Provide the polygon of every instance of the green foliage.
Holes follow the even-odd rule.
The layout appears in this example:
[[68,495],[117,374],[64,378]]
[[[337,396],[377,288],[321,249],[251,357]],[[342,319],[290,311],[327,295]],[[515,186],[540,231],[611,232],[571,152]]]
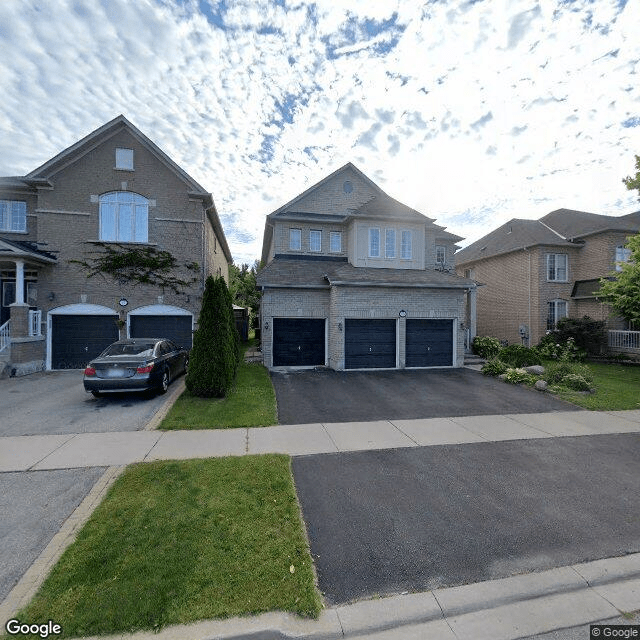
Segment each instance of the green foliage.
[[556,332],[551,332],[542,338],[536,349],[542,358],[551,360],[570,361],[578,361],[583,360],[586,356],[586,352],[578,347],[575,342],[574,338],[569,338],[565,341],[561,342]]
[[198,328],[194,334],[193,345],[190,356],[189,368],[185,381],[187,388],[192,395],[203,397],[224,397],[233,383],[239,359],[239,342],[233,321],[233,316],[229,293],[223,278],[208,276],[199,319]]
[[91,278],[97,275],[111,278],[120,284],[129,283],[134,285],[143,284],[160,287],[163,291],[169,289],[177,294],[183,293],[184,288],[191,286],[197,279],[196,275],[188,280],[176,276],[174,272],[179,268],[194,273],[199,272],[199,265],[195,262],[180,264],[171,253],[148,245],[138,246],[126,246],[116,243],[97,242],[93,244],[103,250],[90,252],[85,260],[72,259],[68,261],[82,267],[86,272],[87,278]]
[[640,325],[640,234],[636,234],[628,239],[626,246],[631,252],[630,261],[619,264],[621,271],[612,273],[612,279],[601,279],[601,285],[598,298],[605,301],[621,316],[630,322]]
[[504,380],[511,384],[524,384],[533,385],[537,379],[535,375],[530,374],[523,369],[519,368],[510,368],[505,374]]
[[573,338],[576,346],[580,349],[590,353],[600,353],[607,343],[606,322],[595,320],[586,315],[581,318],[571,318],[567,317],[563,318],[558,321],[556,334],[560,342],[565,342]]
[[622,180],[628,190],[636,190],[640,193],[640,156],[635,154],[635,166],[636,172],[635,176],[628,176]]
[[495,377],[507,372],[509,366],[496,358],[494,358],[483,365],[481,370],[484,375],[493,376]]
[[537,350],[526,347],[522,345],[510,345],[500,350],[498,354],[498,358],[510,366],[516,368],[536,365],[540,365],[542,362],[541,358]]
[[256,276],[260,266],[259,262],[257,259],[251,267],[247,264],[243,264],[239,267],[234,264],[229,265],[229,288],[234,304],[250,309],[250,317],[253,318],[257,316],[259,312],[260,302],[261,296],[256,284]]
[[473,339],[472,348],[473,353],[485,359],[489,360],[496,357],[501,348],[500,342],[497,338],[486,336],[477,336]]
[[593,373],[587,365],[565,361],[563,362],[550,363],[545,370],[545,380],[550,384],[564,384],[564,379],[568,376],[576,376],[582,378],[590,385],[593,381]]
[[580,391],[586,391],[590,390],[590,384],[585,378],[580,375],[576,374],[567,374],[562,380],[561,384],[566,387],[573,390]]

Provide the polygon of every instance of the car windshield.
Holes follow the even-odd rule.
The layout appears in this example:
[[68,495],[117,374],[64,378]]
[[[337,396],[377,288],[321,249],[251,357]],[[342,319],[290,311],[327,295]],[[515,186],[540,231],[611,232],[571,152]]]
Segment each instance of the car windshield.
[[105,356],[115,357],[120,356],[129,356],[150,357],[153,355],[154,343],[144,342],[142,343],[117,343],[113,344],[104,351],[102,355]]

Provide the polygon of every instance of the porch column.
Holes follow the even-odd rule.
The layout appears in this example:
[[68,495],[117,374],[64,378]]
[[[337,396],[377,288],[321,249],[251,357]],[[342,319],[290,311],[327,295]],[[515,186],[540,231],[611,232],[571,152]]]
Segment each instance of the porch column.
[[15,298],[15,304],[24,304],[24,260],[15,260],[16,270],[16,275]]
[[469,291],[469,318],[470,338],[470,342],[476,337],[477,327],[476,307],[477,301],[477,288],[475,287]]

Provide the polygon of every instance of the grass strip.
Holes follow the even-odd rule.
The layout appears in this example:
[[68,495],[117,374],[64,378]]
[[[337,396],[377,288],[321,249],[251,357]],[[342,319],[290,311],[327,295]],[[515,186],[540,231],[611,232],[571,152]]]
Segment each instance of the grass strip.
[[312,563],[303,529],[288,456],[267,455],[199,460],[160,462],[133,465],[121,476],[52,571],[31,603],[17,615],[18,620],[30,623],[50,619],[62,625],[63,637],[154,630],[170,625],[279,610],[316,618],[322,608],[321,597],[315,585]]
[[235,385],[224,399],[194,397],[187,391],[182,393],[158,428],[162,430],[193,429],[213,429],[268,426],[278,424],[275,393],[267,369],[260,363],[247,363],[243,361],[239,366]]
[[595,393],[587,394],[565,389],[556,389],[556,395],[561,398],[584,408],[592,410],[625,410],[640,409],[640,367],[597,363],[588,363],[587,365],[594,375],[593,385],[596,389]]

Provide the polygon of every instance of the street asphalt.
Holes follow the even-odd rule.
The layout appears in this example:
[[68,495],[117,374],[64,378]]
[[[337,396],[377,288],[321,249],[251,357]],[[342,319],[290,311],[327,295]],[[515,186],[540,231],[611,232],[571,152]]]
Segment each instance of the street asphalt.
[[523,440],[302,456],[293,458],[292,466],[321,589],[330,604],[340,604],[363,598],[464,584],[640,551],[640,513],[636,507],[640,486],[637,461],[640,457],[640,438],[637,433]]
[[466,368],[434,370],[362,371],[337,371],[329,370],[286,372],[272,372],[271,377],[276,392],[279,424],[289,424],[366,421],[523,413],[578,410],[575,406],[547,394],[508,384]]

